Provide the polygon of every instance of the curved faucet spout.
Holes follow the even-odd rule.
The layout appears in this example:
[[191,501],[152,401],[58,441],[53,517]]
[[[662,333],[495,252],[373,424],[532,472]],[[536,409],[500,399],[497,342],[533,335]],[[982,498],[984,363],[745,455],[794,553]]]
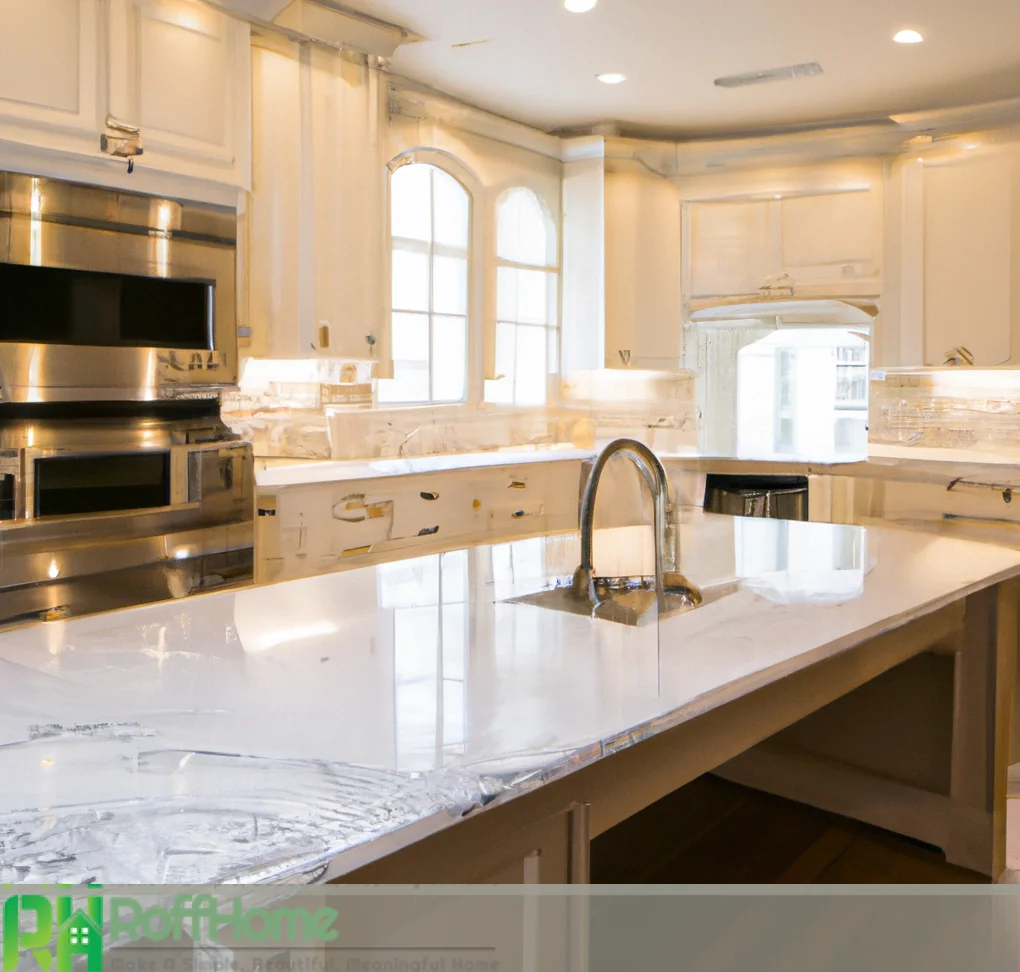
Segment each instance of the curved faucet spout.
[[593,554],[594,510],[601,475],[609,459],[618,454],[625,455],[635,463],[652,492],[654,517],[656,598],[659,609],[663,609],[665,586],[665,569],[664,560],[667,536],[667,522],[669,499],[669,487],[666,472],[660,460],[645,444],[633,439],[621,438],[611,442],[601,452],[595,462],[584,490],[580,510],[581,560],[574,577],[574,590],[577,595],[587,597],[594,610],[601,603],[595,588]]

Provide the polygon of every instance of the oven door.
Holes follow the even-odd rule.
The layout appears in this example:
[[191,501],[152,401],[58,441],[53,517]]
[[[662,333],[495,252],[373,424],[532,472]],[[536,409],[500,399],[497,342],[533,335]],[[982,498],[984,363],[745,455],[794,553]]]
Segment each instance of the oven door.
[[38,519],[148,510],[170,507],[175,502],[173,450],[146,449],[128,452],[84,453],[49,452],[27,453],[25,467],[26,480],[24,492],[27,519]]

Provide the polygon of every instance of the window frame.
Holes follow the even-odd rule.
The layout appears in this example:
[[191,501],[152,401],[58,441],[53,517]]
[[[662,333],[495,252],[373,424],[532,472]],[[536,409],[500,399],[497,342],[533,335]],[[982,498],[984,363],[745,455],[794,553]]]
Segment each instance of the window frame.
[[[477,264],[477,200],[482,189],[475,176],[456,158],[440,150],[419,148],[400,153],[387,164],[386,193],[386,237],[387,285],[386,290],[387,356],[391,362],[396,362],[393,345],[393,320],[395,312],[425,316],[428,321],[428,398],[415,400],[381,400],[376,389],[373,406],[377,408],[452,407],[471,404],[477,396],[472,392],[477,383],[474,378],[478,339],[475,333],[479,316],[476,304],[478,289],[476,284]],[[432,241],[427,242],[393,236],[393,209],[392,177],[406,165],[425,165],[439,170],[456,182],[467,196],[467,247],[463,250],[435,242],[434,183],[430,175],[430,212]],[[433,397],[433,378],[434,368],[433,345],[434,318],[456,316],[437,313],[434,308],[434,261],[437,256],[464,258],[466,262],[465,329],[465,375],[463,396],[459,399],[437,399]],[[396,249],[424,254],[428,257],[429,275],[429,311],[395,310],[393,306],[393,254]]]
[[[492,212],[494,223],[493,272],[494,300],[493,333],[493,368],[496,368],[495,351],[501,324],[511,325],[514,329],[515,345],[518,328],[531,328],[544,331],[547,349],[546,368],[546,391],[544,403],[520,405],[516,400],[516,388],[514,382],[510,401],[489,403],[499,406],[513,408],[539,408],[559,402],[561,382],[550,378],[562,375],[562,306],[561,233],[557,222],[541,193],[531,186],[521,182],[502,188],[496,196]],[[546,252],[553,255],[554,263],[532,264],[501,257],[499,249],[499,220],[501,208],[512,194],[519,191],[528,192],[537,204],[544,218],[546,229]],[[546,299],[550,319],[544,324],[515,320],[503,320],[499,313],[499,272],[501,268],[544,273],[548,277]],[[504,380],[504,375],[486,381],[482,399],[488,404],[488,385]],[[555,353],[556,371],[549,370],[550,351]]]

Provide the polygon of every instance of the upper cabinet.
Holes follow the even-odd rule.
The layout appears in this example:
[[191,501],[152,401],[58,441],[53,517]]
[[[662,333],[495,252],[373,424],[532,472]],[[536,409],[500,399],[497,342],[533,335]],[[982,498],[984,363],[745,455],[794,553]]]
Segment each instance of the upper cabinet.
[[98,43],[101,29],[102,13],[99,0],[0,0],[0,137],[17,141],[32,140],[49,147],[57,147],[61,133],[91,134],[99,132],[102,122],[99,113]]
[[890,263],[889,286],[881,317],[883,333],[874,362],[887,366],[925,367],[967,362],[968,358],[977,366],[1015,365],[1020,359],[1020,147],[984,145],[974,141],[926,158],[902,158],[890,166],[886,222]]
[[604,368],[678,369],[680,362],[682,329],[680,307],[681,235],[680,200],[672,181],[631,160],[608,157],[604,141],[580,139],[563,169],[563,318],[561,347],[563,375]]
[[381,336],[384,303],[385,167],[379,157],[378,137],[381,103],[376,73],[326,48],[278,39],[261,39],[253,51],[253,188],[250,206],[249,259],[249,305],[253,354],[277,357],[370,357],[374,348],[366,339]]
[[754,296],[780,287],[799,296],[824,297],[877,296],[880,290],[883,230],[881,185],[842,190],[772,193],[770,198],[703,200],[686,204],[689,245],[689,285],[686,296],[692,301],[731,297]]
[[145,153],[135,161],[138,168],[240,188],[250,185],[250,62],[248,25],[212,7],[187,0],[0,0],[0,142],[101,160],[100,137],[112,123],[138,128]]
[[247,187],[250,164],[250,37],[247,25],[209,6],[189,0],[108,0],[108,113],[110,121],[140,128],[145,151],[144,163],[168,171]]
[[942,365],[963,346],[973,358],[975,365],[993,366],[1010,362],[1012,307],[1019,284],[1011,273],[1013,223],[1011,218],[1012,158],[1002,153],[980,158],[955,159],[946,163],[924,166],[923,205],[923,267],[924,365]]

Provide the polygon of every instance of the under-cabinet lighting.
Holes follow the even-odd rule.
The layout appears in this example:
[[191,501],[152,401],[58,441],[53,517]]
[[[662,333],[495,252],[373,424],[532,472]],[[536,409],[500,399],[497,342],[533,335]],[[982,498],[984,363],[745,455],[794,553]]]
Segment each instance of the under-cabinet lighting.
[[613,85],[621,83],[626,80],[626,76],[622,73],[610,72],[596,75],[596,77],[601,83]]
[[575,13],[581,13],[591,11],[597,4],[598,0],[564,0],[564,6],[567,11]]
[[48,575],[50,579],[56,579],[60,573],[59,567],[55,559],[52,559],[48,569]]
[[905,44],[918,44],[923,42],[923,37],[918,31],[911,29],[903,29],[896,33],[893,38],[896,43]]

